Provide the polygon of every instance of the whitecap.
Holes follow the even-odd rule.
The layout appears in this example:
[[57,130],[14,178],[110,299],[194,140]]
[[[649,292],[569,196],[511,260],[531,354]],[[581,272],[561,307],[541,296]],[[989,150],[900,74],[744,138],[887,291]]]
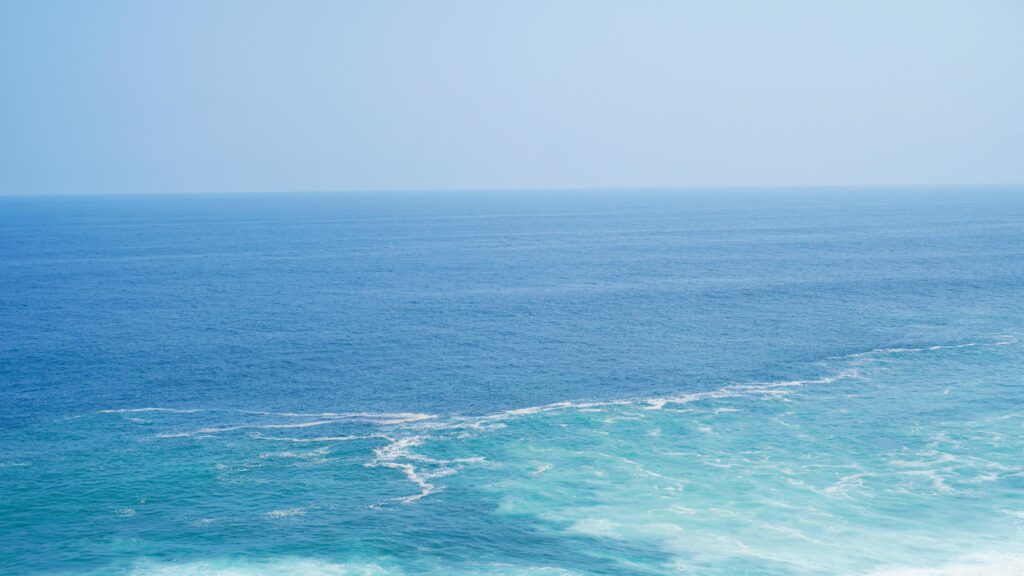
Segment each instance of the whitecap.
[[265,513],[265,517],[273,519],[300,516],[305,515],[306,512],[304,508],[296,507],[292,508],[275,510]]

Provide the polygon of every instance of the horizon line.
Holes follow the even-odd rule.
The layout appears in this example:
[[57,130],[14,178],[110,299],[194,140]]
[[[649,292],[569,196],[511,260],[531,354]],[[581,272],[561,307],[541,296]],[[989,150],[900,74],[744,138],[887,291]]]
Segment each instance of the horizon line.
[[0,198],[34,198],[132,196],[195,196],[240,195],[305,194],[419,194],[442,193],[575,192],[689,192],[712,191],[772,191],[789,190],[796,191],[819,190],[958,190],[970,188],[991,189],[1003,189],[1024,188],[1024,182],[1015,183],[904,184],[859,184],[737,185],[624,186],[499,187],[407,188],[369,188],[246,190],[227,191],[205,190],[177,191],[85,192],[0,193]]

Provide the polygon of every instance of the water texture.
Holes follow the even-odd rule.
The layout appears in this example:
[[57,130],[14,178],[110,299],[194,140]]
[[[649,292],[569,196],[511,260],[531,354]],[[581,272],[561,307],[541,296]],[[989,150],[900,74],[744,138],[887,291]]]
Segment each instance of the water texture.
[[7,574],[391,574],[1004,575],[1024,573],[1024,197],[1016,190],[733,190],[23,198],[0,198],[0,572]]

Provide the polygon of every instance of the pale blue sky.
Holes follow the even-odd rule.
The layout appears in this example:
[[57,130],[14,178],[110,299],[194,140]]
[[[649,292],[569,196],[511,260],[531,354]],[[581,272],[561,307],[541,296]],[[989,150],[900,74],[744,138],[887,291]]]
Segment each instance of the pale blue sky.
[[1024,1],[902,1],[485,1],[103,1],[10,0],[0,3],[0,194],[389,189],[504,188],[1024,183]]

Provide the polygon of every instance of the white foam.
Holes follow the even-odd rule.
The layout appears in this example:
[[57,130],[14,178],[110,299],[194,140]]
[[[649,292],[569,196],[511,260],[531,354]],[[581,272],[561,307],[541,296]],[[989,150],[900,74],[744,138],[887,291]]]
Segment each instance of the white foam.
[[[406,431],[438,430],[438,437],[447,439],[465,437],[505,427],[510,421],[555,412],[589,412],[616,406],[634,407],[646,410],[670,410],[673,406],[709,401],[754,397],[773,402],[784,401],[800,387],[824,385],[860,377],[856,362],[845,362],[846,368],[817,378],[737,383],[730,384],[717,389],[661,397],[598,401],[564,401],[512,409],[481,416],[452,416],[441,419],[437,415],[415,412],[278,412],[234,411],[288,419],[283,422],[243,424],[203,428],[195,431],[159,434],[161,438],[200,436],[245,429],[253,430],[297,429],[348,423],[362,425],[397,426]],[[328,435],[307,438],[263,436],[253,431],[250,437],[270,441],[299,443],[340,442],[376,438],[387,440],[387,444],[373,449],[373,457],[365,466],[398,470],[419,489],[418,493],[397,499],[405,503],[415,502],[441,489],[433,480],[456,473],[463,464],[483,461],[478,458],[439,460],[417,454],[413,449],[432,437],[423,435],[402,436],[385,429],[386,434],[356,435],[352,434]],[[892,465],[904,468],[895,474],[926,477],[938,493],[955,491],[945,481],[946,470],[930,468],[936,462],[928,462],[921,466],[901,466],[902,462],[894,461]],[[987,345],[972,342],[960,344],[878,349],[850,355],[845,359],[855,359],[873,355],[918,352]],[[843,494],[859,485],[861,475],[851,475],[822,490],[825,494]],[[677,411],[704,412],[711,409],[716,414],[737,411],[730,401],[707,407],[700,405]],[[201,411],[147,407],[141,408],[110,410],[105,412],[143,412],[160,411],[188,413]],[[261,453],[261,457],[302,458],[314,453],[284,452]],[[716,429],[700,421],[697,430],[711,434]],[[311,419],[307,421],[294,421],[290,419]],[[991,345],[1005,345],[1003,341]],[[619,420],[611,417],[608,422]]]
[[265,516],[272,519],[300,516],[305,515],[305,509],[297,507],[293,508],[274,510],[266,513]]
[[262,459],[275,458],[304,459],[317,458],[323,456],[328,452],[328,448],[320,448],[307,452],[298,452],[288,451],[276,452],[262,453],[258,456]]
[[387,437],[379,434],[340,436],[327,436],[308,438],[286,437],[279,437],[265,436],[255,432],[251,437],[256,439],[272,441],[299,443],[337,442],[350,441],[364,439],[385,438]]
[[547,471],[552,469],[555,465],[548,463],[544,463],[536,468],[536,469],[530,472],[531,475],[537,475],[542,474]]
[[308,413],[286,412],[242,411],[252,414],[298,418],[316,418],[327,419],[331,421],[348,420],[367,420],[378,424],[389,425],[406,423],[438,418],[433,414],[410,412],[320,412]]
[[[134,576],[401,576],[409,573],[383,562],[354,560],[343,562],[333,562],[310,558],[285,557],[261,562],[231,558],[214,559],[180,563],[158,563],[150,561],[139,562],[134,565],[130,574]],[[458,576],[521,576],[531,575],[540,576],[570,576],[578,574],[567,569],[495,563],[472,563],[467,565],[438,565],[430,573]],[[421,574],[423,570],[416,570],[414,574]]]
[[323,576],[400,576],[402,571],[386,569],[374,563],[335,563],[313,559],[295,558],[283,558],[270,562],[258,562],[224,559],[168,564],[147,562],[136,564],[131,572],[132,576],[294,576],[298,575]]
[[937,492],[948,493],[956,491],[954,489],[945,483],[945,479],[940,475],[938,471],[932,470],[905,470],[905,471],[896,472],[901,475],[910,476],[920,476],[928,479],[932,485],[933,489]]
[[204,410],[196,409],[179,409],[156,407],[144,407],[140,408],[106,409],[97,411],[97,413],[132,413],[155,412],[182,413],[182,414],[202,412]]
[[[408,480],[420,488],[420,493],[395,499],[406,504],[412,503],[444,488],[431,483],[431,479],[447,476],[456,473],[465,463],[479,463],[485,461],[483,457],[461,458],[446,460],[440,460],[414,453],[411,448],[421,445],[426,438],[422,436],[409,436],[391,440],[387,445],[374,449],[374,459],[366,464],[367,467],[378,467],[394,469],[402,472]],[[419,463],[434,467],[434,470],[421,470],[413,463]]]
[[1024,573],[1024,555],[1017,553],[999,553],[973,554],[951,563],[930,567],[904,567],[886,568],[873,572],[870,576],[1019,576]]
[[513,409],[500,412],[492,415],[477,417],[476,420],[500,420],[554,411],[576,410],[587,411],[612,406],[618,406],[635,404],[636,400],[613,400],[609,401],[578,402],[570,401],[562,401],[549,404]]
[[269,424],[249,426],[250,428],[271,429],[302,428],[318,426],[337,423],[337,420],[320,420],[315,421],[291,424]]
[[287,424],[238,425],[214,427],[208,427],[188,432],[162,433],[154,436],[158,438],[170,438],[193,437],[208,435],[212,435],[225,432],[250,429],[277,429],[300,428],[319,426],[336,423],[336,420],[322,420],[310,422]]
[[568,527],[568,531],[580,534],[602,538],[621,539],[622,535],[620,531],[620,527],[614,522],[606,518],[584,518],[574,522],[571,526]]
[[849,490],[861,487],[863,484],[862,478],[869,476],[867,473],[857,473],[842,477],[834,484],[825,488],[822,492],[826,494],[837,494],[846,495]]
[[242,425],[240,426],[209,427],[189,432],[165,433],[158,434],[154,437],[161,438],[169,438],[192,437],[217,434],[219,433],[244,429],[249,427]]
[[914,353],[943,350],[995,346],[1006,346],[1015,343],[1015,339],[1002,339],[997,341],[988,343],[970,342],[958,344],[953,344],[935,345],[920,347],[898,347],[873,349],[868,351],[846,355],[841,358],[859,358],[890,354]]
[[[714,390],[683,394],[676,396],[644,399],[635,402],[648,409],[657,410],[664,409],[667,404],[686,404],[704,400],[742,397],[751,395],[774,396],[780,396],[788,394],[786,389],[810,385],[819,385],[830,384],[844,379],[855,378],[859,376],[859,371],[851,368],[832,375],[814,379],[796,380],[734,384]],[[720,408],[715,411],[735,411],[735,408]]]
[[409,457],[411,448],[422,444],[422,437],[412,436],[397,439],[382,447],[374,449],[375,458],[365,466],[369,467],[381,467],[400,470],[404,473],[408,480],[420,488],[420,493],[397,499],[406,504],[414,502],[427,496],[436,491],[437,487],[431,483],[423,476],[419,474],[415,466],[410,463],[397,461]]
[[[393,413],[379,413],[363,412],[341,413],[328,412],[314,413],[280,413],[256,411],[236,411],[243,414],[270,415],[282,417],[306,418],[315,417],[320,419],[304,422],[271,423],[265,424],[243,424],[208,427],[193,431],[162,433],[154,436],[158,438],[176,438],[201,436],[246,429],[287,429],[315,427],[336,424],[352,420],[363,420],[371,424],[384,426],[408,424],[438,418],[433,414],[399,412]],[[353,439],[358,436],[338,436],[309,440],[313,441],[342,440]],[[176,411],[170,409],[150,408],[130,409],[130,411]],[[201,410],[193,410],[187,412],[197,412]],[[298,438],[293,441],[304,441]]]
[[[670,404],[680,405],[703,401],[758,395],[768,398],[781,398],[788,394],[788,389],[810,385],[822,385],[860,376],[855,368],[848,368],[835,374],[812,379],[732,384],[718,389],[664,397],[602,401],[564,401],[507,410],[495,414],[472,417],[453,416],[442,422],[431,423],[425,427],[436,429],[448,429],[461,428],[484,431],[505,426],[500,421],[550,412],[575,410],[590,411],[612,406],[632,405],[652,410],[663,410]],[[213,434],[241,429],[277,429],[302,428],[328,425],[350,420],[364,420],[371,424],[387,426],[420,423],[429,420],[438,420],[438,415],[414,412],[288,412],[240,411],[244,413],[294,418],[319,418],[310,422],[243,425],[205,428],[192,432],[166,433],[156,435],[161,438],[183,437]],[[912,352],[978,346],[977,342],[953,345],[938,345],[922,348],[896,348],[878,349],[846,356],[845,358],[854,358],[885,353]],[[166,408],[149,407],[141,408],[110,410],[103,412],[142,411],[196,412],[201,410],[182,410]],[[295,438],[289,441],[343,441],[358,438],[360,436],[329,436],[307,440]],[[718,408],[718,412],[736,409]]]

